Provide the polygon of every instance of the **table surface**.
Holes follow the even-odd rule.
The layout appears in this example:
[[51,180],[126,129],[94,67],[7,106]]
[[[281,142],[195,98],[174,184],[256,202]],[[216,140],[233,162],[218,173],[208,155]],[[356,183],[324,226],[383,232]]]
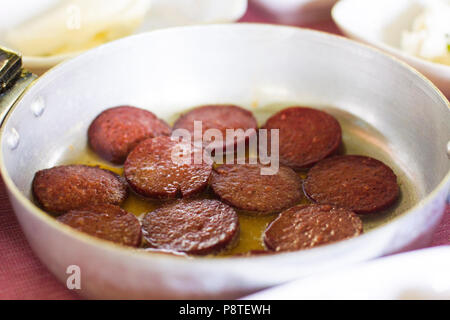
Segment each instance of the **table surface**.
[[[0,180],[0,299],[76,299],[80,298],[74,292],[67,289],[61,284],[56,279],[41,263],[33,253],[27,242],[25,237],[20,228],[8,199],[3,181]],[[431,246],[450,244],[450,206],[447,206],[443,221],[434,235]],[[261,22],[276,23],[277,21],[275,17],[250,3],[248,12],[240,21],[247,22]],[[339,34],[338,29],[331,20],[328,20],[301,26],[313,29]]]

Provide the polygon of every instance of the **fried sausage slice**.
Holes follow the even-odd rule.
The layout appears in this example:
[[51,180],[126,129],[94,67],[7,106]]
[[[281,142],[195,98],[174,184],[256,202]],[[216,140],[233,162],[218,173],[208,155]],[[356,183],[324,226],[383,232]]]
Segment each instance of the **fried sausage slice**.
[[341,143],[342,137],[342,131],[339,123],[334,117],[323,111],[305,107],[290,107],[279,112],[268,119],[263,128],[268,130],[268,137],[269,141],[268,146],[271,146],[271,129],[279,129],[279,151],[280,163],[296,170],[307,168],[319,161],[335,153],[338,149]]
[[308,197],[317,203],[324,204],[328,204],[346,208],[360,214],[370,213],[382,210],[392,205],[397,199],[399,195],[399,188],[396,175],[389,167],[380,161],[369,157],[354,155],[347,155],[343,156],[338,156],[326,159],[318,163],[310,170],[304,183],[304,190]]
[[219,252],[234,245],[238,241],[239,231],[239,222],[237,214],[233,208],[219,201],[207,199],[202,200],[196,199],[182,199],[166,205],[156,210],[145,215],[142,222],[142,228],[144,237],[150,247],[160,249],[182,252],[195,255],[205,255]]
[[141,227],[139,221],[133,214],[129,213],[117,206],[106,204],[91,206],[80,209],[70,211],[58,217],[57,220],[80,231],[102,239],[110,241],[127,246],[138,247],[141,243]]
[[[212,170],[212,161],[207,162],[208,155],[202,150],[195,147],[189,143],[173,141],[170,137],[162,136],[155,138],[144,140],[130,153],[124,165],[124,174],[126,179],[133,190],[140,195],[151,198],[160,199],[170,199],[190,196],[200,192],[207,186],[208,180]],[[179,161],[173,156],[178,154],[177,150],[181,151],[180,155],[184,155],[187,162]],[[196,157],[200,154],[200,158],[197,162]]]
[[33,193],[36,201],[42,209],[50,213],[59,214],[75,209],[89,205],[93,205],[105,203],[119,205],[128,197],[128,189],[126,183],[123,178],[108,170],[84,165],[64,165],[38,171],[35,175],[32,184]]
[[[174,124],[174,130],[179,129],[186,129],[194,136],[194,121],[201,121],[202,127],[201,135],[203,135],[207,129],[216,129],[221,132],[223,139],[221,142],[216,143],[212,143],[212,148],[221,149],[226,150],[227,146],[232,147],[244,143],[252,136],[256,135],[257,122],[252,113],[244,108],[234,105],[206,105],[194,109],[181,116]],[[226,129],[243,129],[243,133],[226,142]],[[203,141],[206,148],[212,141]],[[250,130],[248,135],[244,134],[249,128]]]
[[353,212],[346,209],[337,208],[327,205],[322,205],[312,204],[310,205],[297,205],[281,213],[267,228],[264,233],[264,242],[267,248],[276,252],[285,251],[293,251],[306,249],[346,239],[360,235],[363,231],[363,227],[361,219]]
[[163,135],[168,136],[171,132],[169,125],[162,120],[157,118],[152,112],[134,107],[130,106],[118,106],[120,107],[109,108],[98,115],[91,124],[88,130],[88,141],[92,149],[104,159],[113,163],[122,164],[131,150],[141,141],[145,139]]
[[300,177],[289,167],[281,166],[276,174],[272,175],[261,175],[261,169],[265,166],[261,164],[225,164],[214,169],[211,179],[211,186],[213,191],[225,202],[239,209],[260,214],[269,214],[279,212],[300,202],[303,197]]

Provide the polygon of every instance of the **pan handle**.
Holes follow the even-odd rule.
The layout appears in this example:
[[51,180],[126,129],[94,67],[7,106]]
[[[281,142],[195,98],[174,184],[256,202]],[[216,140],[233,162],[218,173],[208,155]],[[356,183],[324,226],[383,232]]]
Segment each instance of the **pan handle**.
[[20,55],[10,50],[0,47],[0,127],[9,111],[20,96],[36,77],[35,75],[23,69],[22,68],[22,59]]

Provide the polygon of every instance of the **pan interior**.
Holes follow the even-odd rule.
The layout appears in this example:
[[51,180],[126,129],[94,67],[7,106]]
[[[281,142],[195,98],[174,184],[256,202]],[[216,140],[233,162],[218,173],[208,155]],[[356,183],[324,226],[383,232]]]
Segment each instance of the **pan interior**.
[[[392,208],[373,214],[361,215],[365,233],[388,222],[406,212],[419,200],[421,191],[415,185],[412,179],[399,165],[395,158],[395,154],[390,153],[382,134],[362,120],[342,110],[336,108],[323,106],[314,106],[333,115],[341,124],[343,131],[343,143],[339,151],[340,154],[359,154],[373,157],[382,161],[390,166],[396,174],[400,188],[400,198]],[[240,240],[236,246],[222,253],[221,256],[229,256],[247,252],[251,250],[265,250],[262,238],[262,234],[269,223],[275,219],[277,215],[259,216],[254,216],[238,210],[241,228]],[[77,164],[96,165],[123,175],[122,166],[116,166],[102,159],[87,146],[81,151],[69,148],[61,156],[58,164]],[[145,213],[150,212],[161,206],[160,202],[148,200],[132,193],[123,205],[126,210],[135,214],[138,218],[142,218]],[[301,105],[301,103],[289,102],[291,103],[275,103],[264,106],[253,105],[252,110],[260,126],[264,124],[267,118],[283,108],[295,105]],[[165,119],[171,124],[178,118],[179,113]],[[213,193],[207,191],[201,198],[214,198]],[[298,172],[301,178],[305,178],[307,172]],[[305,196],[300,203],[310,203]]]
[[401,199],[395,208],[385,213],[364,218],[366,231],[384,224],[406,211],[436,188],[450,169],[450,164],[446,153],[447,143],[450,139],[450,113],[445,101],[428,82],[414,72],[388,57],[348,41],[311,31],[250,25],[246,26],[214,26],[206,28],[189,28],[180,33],[177,29],[130,38],[94,50],[57,68],[42,78],[25,95],[10,114],[4,126],[1,139],[3,160],[8,174],[21,192],[31,199],[30,185],[36,171],[63,163],[78,161],[86,154],[86,132],[91,121],[103,110],[112,106],[127,104],[150,110],[160,117],[169,121],[188,108],[198,105],[216,103],[233,103],[252,109],[261,123],[277,110],[288,105],[307,105],[324,109],[337,117],[343,128],[345,153],[368,155],[380,159],[392,167],[398,176],[401,188]]

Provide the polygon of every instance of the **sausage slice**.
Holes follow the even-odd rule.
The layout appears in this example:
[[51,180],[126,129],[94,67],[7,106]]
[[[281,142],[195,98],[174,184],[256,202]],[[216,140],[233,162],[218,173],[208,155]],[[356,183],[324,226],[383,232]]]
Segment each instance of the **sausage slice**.
[[369,157],[353,155],[347,155],[345,156],[338,156],[326,159],[318,163],[310,170],[304,183],[304,190],[308,197],[314,201],[321,204],[328,204],[346,208],[360,214],[375,212],[386,208],[390,206],[395,202],[399,195],[399,187],[397,183],[397,178],[392,169],[380,161]]
[[99,238],[127,246],[138,247],[141,243],[141,227],[139,221],[133,214],[129,213],[117,206],[106,204],[98,205],[70,211],[58,217],[57,220],[78,230]]
[[264,166],[261,164],[225,164],[214,169],[211,180],[211,186],[214,192],[225,202],[239,209],[256,213],[267,214],[279,212],[298,203],[302,199],[303,195],[301,187],[301,179],[293,170],[285,166],[281,166],[275,175],[262,175],[261,170]]
[[128,194],[128,189],[126,183],[123,178],[112,172],[101,168],[82,165],[64,165],[38,171],[35,175],[32,184],[33,193],[36,201],[42,209],[50,213],[60,214],[75,209],[89,205],[93,205],[105,203],[119,205],[125,200]]
[[334,117],[325,112],[318,110],[305,107],[290,107],[279,112],[269,118],[263,128],[268,130],[268,137],[269,141],[268,146],[270,146],[271,136],[270,129],[279,129],[279,149],[280,163],[296,170],[304,169],[333,154],[337,151],[341,143],[342,135],[340,124]]
[[170,127],[163,120],[159,119],[151,112],[131,106],[120,106],[105,110],[97,116],[91,124],[88,130],[88,141],[92,149],[104,159],[117,164],[122,164],[131,150],[141,141],[148,138],[164,135],[170,135],[171,131]]
[[187,253],[187,254],[204,255],[218,252],[233,245],[238,240],[239,230],[239,222],[237,214],[233,208],[216,200],[190,200],[182,199],[166,205],[156,210],[145,215],[142,222],[142,228],[144,237],[150,247],[155,248]]
[[363,227],[361,219],[353,212],[342,208],[337,208],[327,205],[298,205],[283,212],[268,226],[264,233],[264,242],[267,248],[274,251],[292,251],[306,249],[346,239],[360,235],[363,231]]
[[[144,140],[130,153],[124,165],[124,174],[126,179],[133,190],[140,195],[151,198],[162,199],[168,199],[180,197],[187,197],[202,191],[207,185],[208,180],[212,170],[212,161],[208,163],[206,153],[202,150],[195,147],[189,143],[173,141],[170,137],[161,136],[155,138]],[[178,154],[177,150],[186,151],[185,159],[188,159],[187,163],[178,162],[173,160],[173,155]],[[197,161],[195,159],[199,153],[204,158]]]
[[[193,136],[194,132],[194,121],[201,121],[202,125],[202,137],[207,129],[216,129],[221,132],[223,139],[220,144],[213,144],[213,148],[219,149],[222,146],[224,151],[227,147],[226,134],[226,129],[242,129],[244,132],[249,129],[253,129],[253,131],[247,135],[238,136],[233,139],[233,144],[228,147],[233,147],[239,144],[245,143],[250,137],[256,135],[257,122],[252,113],[247,110],[235,105],[206,105],[194,109],[181,116],[174,124],[174,129],[187,129]],[[212,142],[209,141],[204,141],[204,148]]]

